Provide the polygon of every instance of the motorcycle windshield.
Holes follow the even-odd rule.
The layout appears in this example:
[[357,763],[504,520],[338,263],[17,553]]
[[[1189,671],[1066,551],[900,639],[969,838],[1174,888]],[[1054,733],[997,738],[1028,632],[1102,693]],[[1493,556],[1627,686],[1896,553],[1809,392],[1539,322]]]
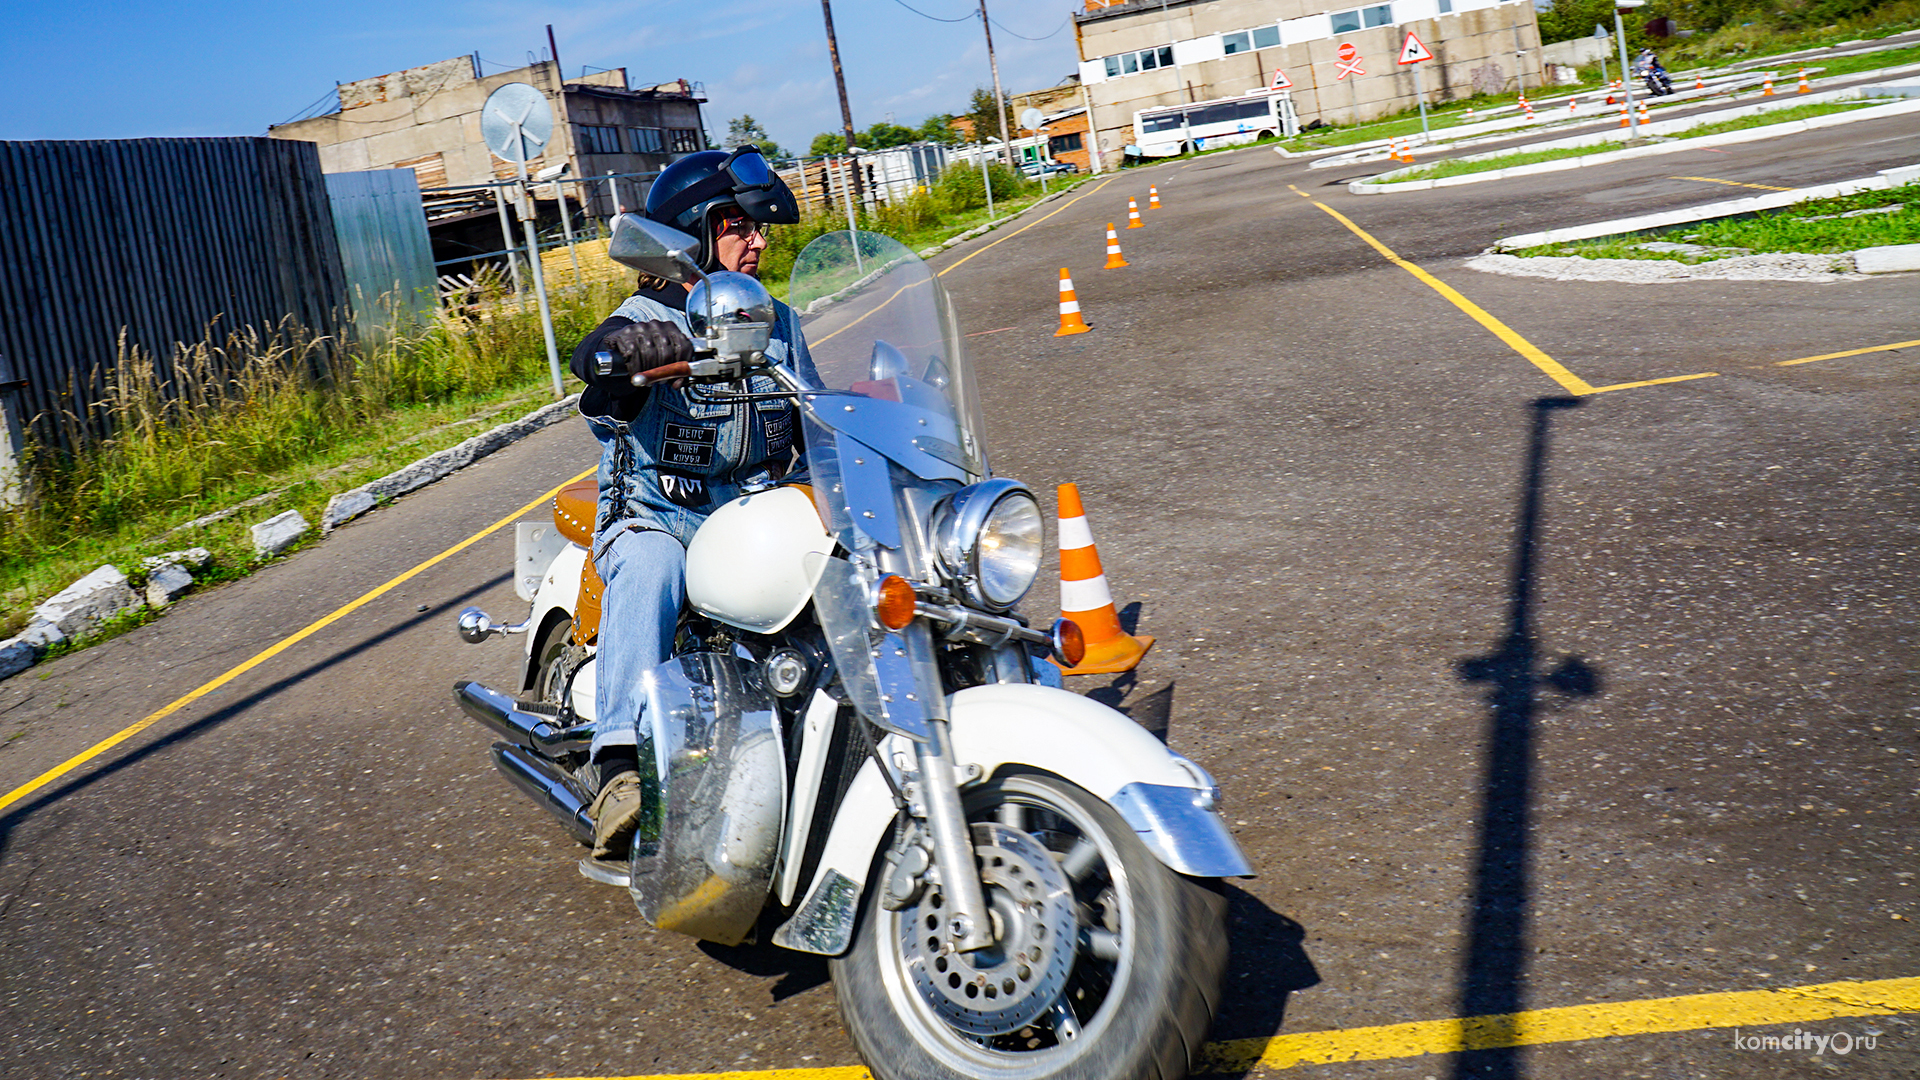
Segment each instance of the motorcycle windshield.
[[797,256],[787,300],[798,313],[820,392],[803,396],[807,460],[822,518],[847,551],[863,551],[876,542],[892,549],[900,546],[894,492],[901,483],[948,481],[972,483],[988,476],[976,383],[947,295],[924,261],[898,241],[876,233],[840,231],[816,238]]

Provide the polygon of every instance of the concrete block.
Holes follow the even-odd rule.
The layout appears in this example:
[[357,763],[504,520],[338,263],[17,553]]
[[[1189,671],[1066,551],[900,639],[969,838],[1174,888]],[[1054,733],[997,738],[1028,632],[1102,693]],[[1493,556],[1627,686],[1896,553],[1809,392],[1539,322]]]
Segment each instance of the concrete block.
[[1877,247],[1859,250],[1854,253],[1855,267],[1858,272],[1869,274],[1920,271],[1920,243]]
[[178,564],[168,564],[150,572],[145,599],[149,606],[157,608],[167,606],[190,588],[193,582],[192,575]]
[[4,680],[29,668],[37,662],[37,649],[20,636],[0,641],[0,680]]
[[343,524],[373,509],[377,504],[376,496],[367,488],[363,487],[332,496],[323,512],[321,526],[323,533],[328,533]]
[[54,624],[43,619],[34,618],[17,638],[39,650],[43,650],[66,640],[68,636]]
[[296,510],[290,510],[251,527],[251,538],[257,556],[265,558],[279,555],[296,542],[311,526]]
[[106,564],[78,580],[34,609],[35,620],[52,624],[62,636],[73,637],[96,630],[109,615],[142,602],[127,583],[126,577],[115,567]]
[[201,546],[188,549],[171,551],[142,559],[142,568],[150,574],[169,566],[179,567],[191,573],[204,571],[212,562],[212,553]]

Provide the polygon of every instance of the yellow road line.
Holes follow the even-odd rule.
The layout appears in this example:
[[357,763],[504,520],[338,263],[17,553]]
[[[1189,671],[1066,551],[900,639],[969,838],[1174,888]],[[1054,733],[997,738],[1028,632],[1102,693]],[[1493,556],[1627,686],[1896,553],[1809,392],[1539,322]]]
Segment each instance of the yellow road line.
[[1781,191],[1794,190],[1791,188],[1779,187],[1739,182],[1721,179],[1701,177],[1675,176],[1667,179],[1703,182],[1773,191]]
[[[1197,1075],[1261,1068],[1275,1070],[1305,1065],[1408,1058],[1465,1051],[1584,1041],[1615,1037],[1769,1025],[1920,1012],[1920,977],[1872,981],[1846,982],[1561,1007],[1510,1014],[1418,1022],[1211,1043],[1203,1047],[1193,1071]],[[572,1077],[565,1080],[868,1080],[870,1073],[858,1066],[617,1077]]]
[[992,247],[1021,233],[1047,220],[1082,200],[1096,193],[1115,180],[1117,176],[1102,182],[1089,192],[1073,199],[1054,211],[974,251],[938,272],[935,276],[942,276]]
[[[419,564],[289,636],[139,721],[0,797],[1,811],[217,689],[435,565],[516,521],[557,496],[563,483],[478,533]],[[596,470],[588,469],[564,483],[572,483],[591,475]]]
[[1399,256],[1342,214],[1323,203],[1315,204],[1349,229],[1386,258],[1437,292],[1505,343],[1572,394],[1588,396],[1596,390],[1500,321],[1424,270]]
[[1820,355],[1792,360],[1777,362],[1773,366],[1789,366],[1884,351],[1890,351],[1920,346],[1920,339],[1885,345]]
[[1711,377],[1720,377],[1720,373],[1714,372],[1615,384],[1593,388],[1592,393],[1602,393],[1635,388],[1694,380]]
[[1280,1069],[1309,1064],[1401,1058],[1465,1051],[1580,1041],[1611,1037],[1778,1024],[1920,1011],[1920,977],[1866,982],[1844,982],[1766,990],[1709,994],[1543,1009],[1513,1014],[1431,1021],[1208,1044],[1195,1072],[1239,1070],[1254,1067]]

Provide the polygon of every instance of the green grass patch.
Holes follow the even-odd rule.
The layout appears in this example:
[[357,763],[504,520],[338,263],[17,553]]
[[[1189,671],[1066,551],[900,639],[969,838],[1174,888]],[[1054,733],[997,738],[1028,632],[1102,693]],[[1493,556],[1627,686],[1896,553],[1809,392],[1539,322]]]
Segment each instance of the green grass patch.
[[[1627,148],[1625,143],[1607,142],[1574,147],[1564,147],[1533,151],[1520,151],[1482,159],[1459,159],[1440,162],[1396,176],[1391,182],[1448,177],[1517,167],[1537,163],[1602,153]],[[1687,139],[1789,122],[1883,104],[1881,100],[1815,103],[1688,128],[1661,138],[1666,139]]]
[[1857,73],[1863,71],[1920,63],[1920,46],[1856,55],[1837,56],[1831,59],[1818,58],[1796,59],[1779,67],[1783,71],[1796,70],[1800,67],[1822,68],[1816,77],[1825,77]]
[[[1588,258],[1666,259],[1696,264],[1722,255],[1646,251],[1637,245],[1662,241],[1758,253],[1838,254],[1876,246],[1920,243],[1920,182],[1897,187],[1799,203],[1777,210],[1674,227],[1628,237],[1610,237],[1530,248],[1515,253],[1521,256],[1572,256]],[[1839,215],[1894,206],[1899,210],[1848,217]]]

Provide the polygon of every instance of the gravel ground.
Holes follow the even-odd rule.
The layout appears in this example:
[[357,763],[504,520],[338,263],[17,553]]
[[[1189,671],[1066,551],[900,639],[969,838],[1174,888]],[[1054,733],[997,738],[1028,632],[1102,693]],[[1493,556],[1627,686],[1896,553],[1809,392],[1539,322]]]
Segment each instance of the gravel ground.
[[1681,280],[1833,282],[1847,280],[1865,280],[1869,275],[1854,273],[1853,255],[1765,254],[1732,257],[1693,264],[1661,259],[1590,259],[1579,257],[1524,257],[1488,253],[1468,260],[1466,266],[1477,271],[1523,277],[1544,277],[1562,281],[1600,281],[1633,284],[1658,284]]

